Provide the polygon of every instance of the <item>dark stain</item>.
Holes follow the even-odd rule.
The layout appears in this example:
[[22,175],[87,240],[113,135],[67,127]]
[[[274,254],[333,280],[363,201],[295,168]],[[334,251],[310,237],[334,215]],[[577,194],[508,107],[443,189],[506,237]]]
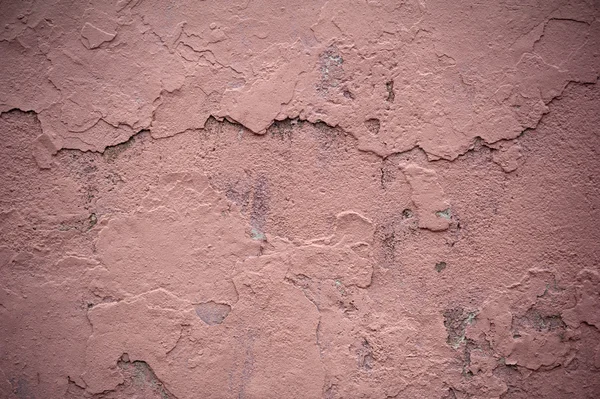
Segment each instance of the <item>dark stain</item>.
[[250,220],[251,226],[253,230],[252,234],[254,239],[264,239],[265,227],[270,208],[269,204],[270,200],[269,185],[268,179],[265,176],[261,175],[256,180],[254,188],[251,209]]
[[444,270],[447,266],[446,262],[442,262],[444,261],[436,263],[435,268],[435,270],[439,273]]
[[287,140],[292,141],[292,133],[294,128],[300,127],[306,122],[296,119],[287,118],[279,121],[274,121],[267,129],[267,134],[274,138],[278,138],[283,141]]
[[394,102],[395,98],[394,86],[394,82],[395,81],[391,80],[387,82],[386,83],[386,89],[388,93],[387,98],[386,96],[386,101],[390,102]]
[[364,337],[357,351],[358,367],[364,370],[368,371],[372,369],[374,360],[372,348],[367,339]]
[[381,124],[380,123],[379,119],[373,118],[366,120],[364,124],[367,129],[372,135],[376,135],[379,133]]
[[[136,140],[136,134],[126,141],[122,143],[111,146],[106,147],[106,148],[102,154],[105,160],[110,163],[114,162],[119,155],[123,153],[133,146]],[[143,131],[139,133],[138,134],[142,133]]]

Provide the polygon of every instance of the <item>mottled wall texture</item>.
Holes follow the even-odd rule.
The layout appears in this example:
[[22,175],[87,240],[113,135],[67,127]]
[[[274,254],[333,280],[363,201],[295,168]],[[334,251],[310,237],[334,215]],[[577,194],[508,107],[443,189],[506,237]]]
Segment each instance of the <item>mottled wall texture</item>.
[[600,1],[587,0],[0,0],[0,399],[263,399],[276,398],[455,399],[600,398],[600,85]]

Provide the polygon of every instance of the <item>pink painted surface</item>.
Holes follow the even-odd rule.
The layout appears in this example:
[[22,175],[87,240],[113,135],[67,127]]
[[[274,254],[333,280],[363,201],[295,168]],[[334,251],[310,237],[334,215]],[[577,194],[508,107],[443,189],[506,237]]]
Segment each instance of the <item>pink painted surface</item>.
[[2,0],[0,8],[0,397],[14,399],[51,398],[447,398],[600,398],[600,98],[600,3],[591,0],[507,1],[196,1],[133,0],[84,2]]

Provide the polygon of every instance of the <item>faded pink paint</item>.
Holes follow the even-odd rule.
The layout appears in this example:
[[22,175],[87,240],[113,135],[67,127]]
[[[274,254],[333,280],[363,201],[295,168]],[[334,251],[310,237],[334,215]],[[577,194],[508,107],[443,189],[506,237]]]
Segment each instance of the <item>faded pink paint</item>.
[[366,1],[180,1],[55,2],[1,1],[0,80],[0,386],[0,398],[447,398],[600,398],[600,219],[600,134],[600,53],[600,6],[594,1]]

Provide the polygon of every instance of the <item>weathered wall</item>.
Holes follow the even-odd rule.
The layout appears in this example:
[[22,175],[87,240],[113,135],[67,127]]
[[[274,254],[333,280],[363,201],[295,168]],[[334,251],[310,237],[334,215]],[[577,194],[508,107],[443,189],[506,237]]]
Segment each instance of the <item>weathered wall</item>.
[[82,1],[0,1],[0,394],[1,398],[448,398],[600,398],[600,86],[600,3],[594,0],[380,1],[160,1],[156,0]]

